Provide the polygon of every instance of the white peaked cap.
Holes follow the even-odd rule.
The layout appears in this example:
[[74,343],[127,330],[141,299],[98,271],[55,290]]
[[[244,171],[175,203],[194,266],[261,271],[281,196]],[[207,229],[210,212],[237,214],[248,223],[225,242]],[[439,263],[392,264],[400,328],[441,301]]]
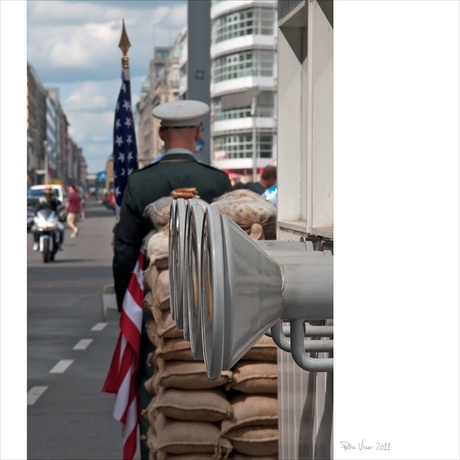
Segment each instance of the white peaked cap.
[[202,120],[202,116],[208,113],[210,109],[206,103],[194,100],[178,100],[158,105],[152,111],[153,116],[160,119],[163,127],[188,127],[199,126]]

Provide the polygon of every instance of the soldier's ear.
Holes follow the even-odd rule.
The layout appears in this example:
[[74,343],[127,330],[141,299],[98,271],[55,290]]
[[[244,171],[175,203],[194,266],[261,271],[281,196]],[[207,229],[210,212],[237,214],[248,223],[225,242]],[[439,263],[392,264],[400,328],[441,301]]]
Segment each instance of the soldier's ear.
[[159,136],[162,141],[164,141],[165,129],[163,126],[160,126],[159,129]]
[[201,132],[201,128],[199,125],[197,128],[196,126],[195,133],[195,142],[199,142],[198,141],[200,138]]

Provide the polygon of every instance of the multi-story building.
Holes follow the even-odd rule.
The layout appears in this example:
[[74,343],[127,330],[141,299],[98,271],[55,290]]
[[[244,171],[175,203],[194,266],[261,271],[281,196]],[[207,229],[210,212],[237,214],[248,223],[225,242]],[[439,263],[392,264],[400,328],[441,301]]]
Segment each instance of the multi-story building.
[[157,65],[151,69],[150,75],[155,77],[151,80],[152,102],[150,113],[153,123],[153,157],[154,159],[163,154],[163,143],[158,135],[158,129],[161,122],[151,115],[151,110],[156,106],[163,103],[183,98],[186,91],[186,78],[186,59],[183,54],[186,53],[187,35],[187,31],[183,30],[176,38],[172,46],[168,48],[158,48],[161,52],[161,65]]
[[[211,164],[226,171],[233,180],[247,181],[254,179],[266,164],[276,164],[277,96],[277,0],[249,0],[227,1],[213,0],[210,8],[211,38],[210,57],[211,61],[210,76],[210,95],[211,107],[210,122]],[[138,106],[139,120],[138,126],[140,150],[139,159],[141,163],[161,155],[163,145],[157,134],[159,121],[154,119],[152,125],[144,121],[151,116],[151,109],[161,103],[190,97],[187,92],[188,54],[188,32],[186,28],[176,39],[167,58],[164,54],[151,61],[149,80],[145,83]]]
[[60,115],[62,111],[59,100],[59,88],[46,88],[46,133],[45,168],[47,171],[48,176],[47,180],[61,179],[61,172],[59,168],[59,159],[61,152],[60,137]]
[[137,114],[138,118],[137,129],[137,137],[138,157],[139,167],[141,168],[152,163],[155,157],[158,156],[158,147],[155,140],[155,124],[152,112],[154,93],[151,88],[155,88],[161,77],[161,72],[165,67],[171,51],[170,47],[159,46],[154,48],[154,56],[149,65],[149,74],[146,78],[142,87],[140,99],[137,105]]
[[246,0],[230,1],[212,0],[211,7],[211,126],[212,143],[211,164],[228,172],[233,179],[256,180],[258,173],[266,164],[276,164],[276,114],[277,94],[276,90],[277,72],[277,2],[273,0]]
[[32,66],[28,62],[27,71],[28,84],[27,103],[27,176],[28,186],[35,184],[49,182],[60,183],[64,185],[73,184],[84,184],[86,175],[86,162],[81,150],[71,139],[68,132],[69,122],[60,104],[58,88],[44,88]]
[[32,66],[28,63],[27,68],[27,83],[28,87],[27,96],[27,133],[28,137],[27,148],[27,165],[28,185],[37,184],[40,180],[39,171],[44,168],[44,152],[45,128],[46,124],[45,117],[45,108],[46,92],[41,83]]

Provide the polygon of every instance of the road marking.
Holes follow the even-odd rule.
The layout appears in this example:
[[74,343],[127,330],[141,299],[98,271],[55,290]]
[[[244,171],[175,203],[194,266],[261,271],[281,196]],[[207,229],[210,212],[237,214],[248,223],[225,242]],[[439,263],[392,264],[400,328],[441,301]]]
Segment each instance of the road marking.
[[33,387],[28,391],[27,396],[27,404],[28,406],[33,405],[46,390],[49,386],[35,386],[37,387]]
[[90,344],[93,340],[94,339],[81,339],[73,348],[73,350],[85,350]]
[[91,330],[92,331],[101,331],[106,327],[108,323],[96,323]]
[[64,373],[67,369],[73,362],[75,360],[61,360],[48,372],[51,373]]

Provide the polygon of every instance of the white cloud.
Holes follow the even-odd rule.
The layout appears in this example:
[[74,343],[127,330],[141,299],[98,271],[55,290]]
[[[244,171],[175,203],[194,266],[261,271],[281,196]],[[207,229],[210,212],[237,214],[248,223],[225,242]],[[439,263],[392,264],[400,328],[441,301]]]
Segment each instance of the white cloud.
[[128,53],[131,71],[131,94],[133,107],[139,99],[142,83],[148,73],[150,60],[153,56],[154,46],[172,45],[177,35],[183,31],[187,21],[187,4],[186,0],[176,1],[72,1],[27,1],[27,19],[28,61],[45,87],[59,87],[61,104],[70,124],[69,131],[72,138],[82,150],[90,172],[104,170],[106,161],[112,150],[113,115],[121,81],[121,64],[122,52],[118,47],[123,19],[131,45]]
[[85,67],[101,65],[112,54],[107,52],[113,44],[117,42],[117,34],[115,30],[115,22],[100,24],[85,24],[81,26],[66,28],[66,34],[62,33],[63,39],[50,44],[49,53],[50,63],[52,66],[68,68],[79,67]]
[[69,89],[69,94],[63,98],[62,97],[61,103],[66,112],[74,112],[92,110],[99,111],[106,110],[110,107],[115,107],[115,101],[117,96],[117,92],[120,86],[120,80],[113,80],[109,81],[88,81],[73,85]]
[[[128,53],[135,74],[148,69],[148,61],[152,58],[154,46],[171,44],[185,25],[187,14],[186,2],[166,2],[162,1],[146,2],[131,1],[127,2],[88,2],[66,1],[36,1],[28,3],[28,58],[38,73],[62,75],[64,71],[72,70],[79,75],[66,74],[68,79],[85,78],[78,71],[83,70],[96,74],[113,71],[119,65],[122,54],[118,46],[121,33],[122,20],[124,20],[131,46]],[[114,3],[119,6],[110,8]],[[152,6],[146,9],[146,3]]]

